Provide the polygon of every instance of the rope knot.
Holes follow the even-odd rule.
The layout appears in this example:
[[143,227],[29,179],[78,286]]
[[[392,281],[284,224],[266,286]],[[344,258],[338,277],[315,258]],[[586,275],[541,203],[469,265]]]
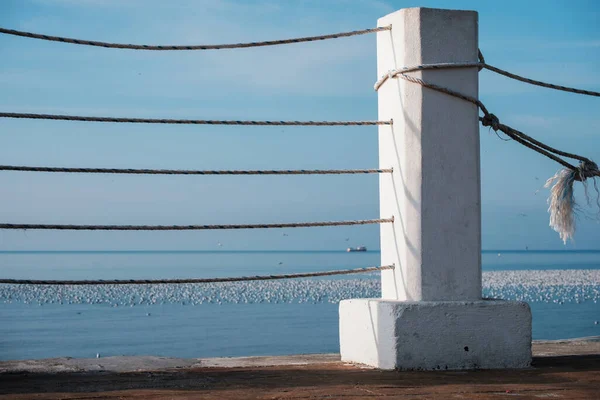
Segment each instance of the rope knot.
[[482,118],[482,125],[487,127],[491,127],[494,131],[498,131],[500,123],[499,119],[493,114],[489,113]]
[[598,169],[598,165],[594,162],[590,160],[585,160],[580,163],[576,171],[578,180],[582,181],[582,182],[589,178],[600,176],[599,170]]

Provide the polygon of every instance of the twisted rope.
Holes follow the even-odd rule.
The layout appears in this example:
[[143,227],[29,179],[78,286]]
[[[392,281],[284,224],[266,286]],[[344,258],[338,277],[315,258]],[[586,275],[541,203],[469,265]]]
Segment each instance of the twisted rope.
[[[577,206],[574,195],[574,190],[573,186],[575,181],[582,181],[584,184],[585,193],[589,203],[587,187],[585,184],[586,179],[600,176],[597,165],[591,161],[583,162],[574,170],[566,168],[559,171],[552,177],[547,180],[544,186],[550,189],[550,196],[548,200],[550,217],[550,226],[558,233],[565,244],[568,240],[573,238],[575,231],[574,211]],[[600,198],[600,192],[594,180],[594,186]],[[600,207],[600,201],[597,200],[598,207]]]
[[388,80],[403,74],[416,71],[428,70],[465,68],[472,67],[480,67],[482,64],[479,62],[465,62],[461,63],[449,63],[427,64],[390,70],[387,74],[383,75],[374,85],[375,92]]
[[[483,103],[478,99],[438,85],[427,82],[419,78],[407,75],[407,73],[420,70],[474,67],[480,65],[486,66],[485,63],[480,62],[478,63],[446,63],[425,65],[405,68],[390,71],[386,76],[381,78],[374,86],[375,90],[378,90],[384,82],[391,78],[397,77],[469,102],[479,107],[485,116],[479,118],[483,126],[492,128],[495,132],[500,131],[519,143],[545,156],[574,171],[578,170],[579,168],[561,159],[557,155],[578,160],[584,163],[591,163],[590,159],[579,155],[562,151],[547,145],[515,129],[501,123],[495,115],[490,113]],[[579,174],[579,178],[582,176],[590,176],[590,172],[586,174]]]
[[421,65],[392,70],[382,77],[375,83],[374,88],[377,91],[387,80],[406,73],[423,70],[448,69],[461,68],[476,67],[480,70],[484,68],[516,80],[535,85],[552,89],[593,96],[600,97],[600,92],[590,91],[552,84],[523,77],[495,67],[486,63],[480,50],[479,52],[479,62],[448,63],[428,64]]
[[[496,132],[501,131],[510,138],[527,147],[557,162],[565,167],[546,182],[546,187],[551,187],[551,194],[549,200],[550,226],[558,233],[565,244],[569,238],[573,237],[575,231],[574,212],[576,205],[574,196],[573,185],[575,181],[582,181],[587,194],[586,180],[600,177],[600,171],[597,164],[585,157],[562,151],[547,145],[515,129],[501,123],[495,115],[490,113],[481,101],[476,98],[427,82],[406,74],[409,72],[426,69],[469,67],[478,65],[490,69],[483,59],[483,55],[479,52],[480,63],[463,63],[428,65],[390,71],[386,77],[382,77],[375,85],[375,91],[389,78],[397,77],[475,104],[485,114],[479,118],[483,126],[489,127]],[[600,93],[585,91],[542,83],[537,81],[525,80],[527,82],[551,88],[589,95],[600,95]],[[571,164],[558,156],[574,159],[580,161],[578,166]],[[594,180],[595,187],[600,197],[600,192]]]
[[482,52],[478,48],[478,57],[480,64],[480,70],[484,68],[497,73],[516,80],[534,85],[562,91],[593,96],[600,96],[600,92],[590,91],[552,84],[523,77],[490,65],[486,63]]
[[161,225],[71,225],[49,224],[14,224],[0,223],[0,229],[49,230],[107,230],[130,231],[146,230],[147,231],[166,231],[195,230],[217,230],[240,229],[259,229],[282,228],[316,227],[339,226],[361,225],[387,223],[391,223],[394,221],[393,217],[385,219],[376,219],[341,221],[310,222],[292,223],[254,224],[187,225],[169,225],[165,226]]
[[480,100],[475,98],[447,88],[434,84],[425,81],[419,78],[414,77],[406,74],[402,72],[393,76],[395,77],[399,77],[403,79],[440,92],[459,98],[472,103],[476,105],[480,108],[487,114],[487,109]]
[[229,49],[259,47],[316,41],[361,35],[387,30],[391,30],[391,26],[382,27],[338,33],[279,40],[229,44],[205,45],[146,45],[124,44],[95,41],[76,39],[64,37],[52,36],[4,28],[0,28],[0,33],[17,36],[65,43],[110,48],[141,50],[157,50],[161,51],[168,50],[208,50]]
[[155,169],[126,169],[104,168],[78,168],[56,167],[40,167],[18,166],[10,166],[0,165],[0,170],[9,171],[50,172],[54,173],[58,172],[71,173],[95,173],[118,174],[140,174],[163,175],[310,175],[341,174],[362,174],[385,173],[392,173],[393,169],[341,169],[319,170],[177,170]]
[[261,121],[227,120],[202,120],[180,119],[162,119],[140,118],[99,117],[89,116],[79,116],[46,114],[20,113],[0,112],[0,118],[57,120],[95,122],[134,123],[165,124],[187,124],[210,125],[243,125],[266,126],[355,126],[378,125],[391,125],[393,121]]
[[557,90],[579,94],[600,97],[600,92],[579,89],[558,85],[552,84],[523,77],[490,65],[483,62],[482,66],[484,68],[502,75],[516,80],[534,85]]
[[574,159],[576,159],[584,163],[592,161],[587,158],[575,154],[562,151],[547,145],[517,130],[499,122],[498,118],[493,114],[486,113],[483,117],[478,117],[483,126],[489,127],[496,132],[499,130],[514,140],[523,145],[541,154],[574,171],[578,170],[579,168],[558,157],[555,154]]
[[44,285],[92,285],[127,284],[173,284],[206,283],[237,282],[247,281],[274,280],[312,277],[331,276],[338,275],[364,273],[377,271],[394,269],[394,265],[389,265],[385,266],[378,266],[345,270],[336,270],[320,272],[287,274],[258,276],[236,277],[214,278],[169,279],[154,279],[120,280],[40,280],[18,279],[0,279],[0,284],[21,284]]

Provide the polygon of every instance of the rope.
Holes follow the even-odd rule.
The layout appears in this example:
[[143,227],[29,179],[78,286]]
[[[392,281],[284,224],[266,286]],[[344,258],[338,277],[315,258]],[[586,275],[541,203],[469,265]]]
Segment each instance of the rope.
[[484,68],[497,73],[519,81],[543,87],[569,92],[593,96],[600,96],[600,92],[591,91],[551,84],[523,77],[498,68],[485,63],[482,53],[479,50],[479,62],[450,63],[428,64],[391,70],[387,74],[383,76],[375,83],[374,88],[376,91],[389,79],[396,77],[405,73],[423,70],[448,69],[474,67],[479,67],[479,71]]
[[516,80],[534,85],[548,88],[568,92],[592,96],[600,97],[600,92],[591,91],[562,86],[548,83],[527,78],[520,76],[498,68],[485,63],[481,65],[486,69]]
[[476,105],[482,109],[487,114],[487,108],[477,99],[473,97],[465,95],[447,88],[434,84],[422,80],[422,79],[410,76],[403,73],[397,73],[396,76],[408,81],[419,84],[425,87],[459,98],[472,103]]
[[92,285],[125,284],[171,284],[204,283],[236,282],[249,281],[272,280],[327,276],[362,273],[394,269],[394,265],[388,265],[345,270],[336,270],[320,272],[256,276],[238,277],[183,279],[151,279],[129,280],[39,280],[17,279],[0,279],[0,284],[21,284],[44,285]]
[[387,80],[403,74],[416,71],[436,69],[452,69],[457,68],[478,67],[482,64],[478,62],[465,62],[463,63],[449,63],[427,64],[410,67],[406,67],[399,69],[395,69],[390,71],[384,75],[375,83],[374,88],[376,92]]
[[13,229],[60,230],[107,230],[130,231],[146,230],[149,231],[161,231],[200,230],[252,229],[288,228],[311,227],[343,226],[388,223],[393,223],[393,217],[385,219],[376,219],[341,221],[310,222],[292,223],[254,224],[206,225],[169,225],[165,226],[159,225],[71,225],[49,224],[14,224],[0,223],[0,229]]
[[[575,181],[582,181],[587,194],[586,180],[600,177],[600,171],[597,164],[585,157],[562,151],[547,145],[515,129],[501,123],[495,115],[490,113],[480,100],[431,83],[426,82],[420,79],[405,74],[409,72],[426,69],[469,67],[479,65],[497,72],[502,71],[489,66],[484,62],[483,55],[479,52],[480,63],[463,63],[428,65],[390,71],[387,77],[382,77],[375,85],[375,91],[389,78],[397,77],[475,104],[481,109],[484,115],[479,118],[483,126],[490,127],[498,136],[498,131],[505,133],[508,137],[529,148],[557,162],[565,167],[546,182],[545,187],[551,187],[551,194],[549,199],[550,227],[557,231],[564,243],[573,238],[575,230],[574,213],[576,206],[573,185]],[[585,91],[553,85],[527,79],[510,74],[510,77],[530,83],[555,89],[596,96],[600,93]],[[579,165],[575,166],[558,156],[579,160]],[[596,190],[600,197],[600,192],[594,180]]]
[[377,125],[391,125],[393,121],[260,121],[226,120],[201,120],[179,119],[167,119],[133,118],[103,117],[85,116],[58,115],[50,114],[17,113],[0,112],[0,118],[36,119],[97,122],[134,123],[167,124],[188,124],[211,125],[243,125],[266,126],[354,126]]
[[[483,103],[477,99],[438,85],[427,82],[415,77],[405,74],[419,70],[434,69],[472,67],[480,65],[486,66],[485,62],[477,63],[445,63],[424,65],[404,68],[390,71],[387,75],[378,80],[374,86],[377,91],[387,79],[397,77],[452,96],[469,102],[478,106],[482,111],[484,116],[479,118],[483,126],[491,127],[496,133],[500,131],[519,143],[545,156],[576,172],[579,168],[561,159],[557,155],[578,160],[584,163],[591,163],[590,159],[575,154],[562,151],[547,145],[515,129],[501,123],[495,115],[490,113]],[[588,172],[587,176],[594,176],[597,172]],[[579,174],[577,179],[580,179],[583,175]],[[483,56],[479,52],[481,60]]]
[[[586,196],[589,204],[588,192],[585,183],[586,179],[600,176],[597,165],[591,161],[581,163],[575,170],[565,168],[559,171],[552,177],[547,180],[544,186],[550,189],[550,196],[548,200],[550,217],[549,227],[558,232],[565,245],[569,239],[573,239],[575,231],[574,211],[577,207],[574,195],[574,182],[579,181],[583,182]],[[594,181],[596,191],[600,197],[600,194],[598,187]],[[600,208],[600,202],[597,203]]]
[[319,170],[177,170],[155,169],[126,169],[104,168],[77,168],[55,167],[4,166],[0,164],[0,170],[11,171],[45,172],[84,173],[128,174],[174,175],[310,175],[341,174],[362,174],[385,173],[392,173],[393,169],[341,169]]
[[229,49],[259,47],[288,44],[323,40],[354,36],[389,30],[391,30],[391,26],[382,27],[353,31],[322,35],[279,40],[229,44],[207,45],[146,45],[124,44],[95,41],[75,39],[71,38],[46,35],[3,28],[0,28],[0,33],[30,38],[59,42],[99,47],[140,50],[157,50],[161,51],[168,50],[206,50]]
[[520,76],[487,64],[481,51],[478,48],[478,57],[480,66],[480,70],[484,68],[497,73],[516,80],[534,85],[535,85],[552,89],[581,94],[593,96],[600,96],[600,92],[590,91],[557,85],[552,84],[527,78]]
[[553,160],[567,168],[576,171],[578,168],[553,154],[563,155],[562,156],[579,160],[583,162],[591,162],[591,160],[581,156],[574,154],[561,151],[536,140],[533,138],[515,129],[500,123],[497,117],[493,114],[486,114],[485,116],[479,118],[483,126],[489,126],[496,132],[499,130],[514,140],[527,147]]

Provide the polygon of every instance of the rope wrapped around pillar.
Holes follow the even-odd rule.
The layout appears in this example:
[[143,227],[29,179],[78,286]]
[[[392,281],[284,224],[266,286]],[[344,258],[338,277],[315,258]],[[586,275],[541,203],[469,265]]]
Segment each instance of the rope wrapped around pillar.
[[[558,233],[565,244],[569,239],[573,239],[575,231],[575,220],[574,216],[577,205],[574,195],[574,182],[579,181],[583,183],[588,203],[590,203],[586,180],[592,180],[597,194],[596,204],[600,210],[600,191],[595,177],[600,177],[600,171],[597,164],[588,158],[551,147],[511,127],[501,123],[495,115],[489,112],[483,103],[478,99],[423,80],[406,74],[412,72],[425,70],[438,69],[479,67],[488,68],[480,51],[479,54],[480,63],[471,62],[430,64],[395,69],[382,76],[373,86],[376,91],[388,80],[394,78],[400,78],[472,103],[478,106],[484,115],[479,119],[483,126],[491,128],[495,132],[501,131],[511,139],[561,164],[564,168],[547,180],[545,187],[550,189],[550,195],[548,199],[550,219],[549,226]],[[596,96],[600,96],[600,93],[558,86],[522,78],[522,81],[540,86],[581,94]],[[579,161],[578,167],[563,159],[569,158]]]

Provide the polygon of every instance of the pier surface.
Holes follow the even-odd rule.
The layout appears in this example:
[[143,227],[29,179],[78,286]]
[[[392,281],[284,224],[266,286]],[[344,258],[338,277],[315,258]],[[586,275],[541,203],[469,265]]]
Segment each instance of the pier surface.
[[600,395],[600,337],[577,340],[534,342],[534,360],[532,368],[519,370],[440,371],[381,371],[340,362],[337,354],[292,356],[195,359],[181,359],[158,357],[103,357],[92,359],[78,359],[60,358],[54,359],[0,362],[0,399],[285,399],[453,399],[593,399]]

